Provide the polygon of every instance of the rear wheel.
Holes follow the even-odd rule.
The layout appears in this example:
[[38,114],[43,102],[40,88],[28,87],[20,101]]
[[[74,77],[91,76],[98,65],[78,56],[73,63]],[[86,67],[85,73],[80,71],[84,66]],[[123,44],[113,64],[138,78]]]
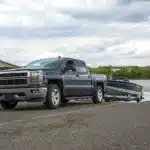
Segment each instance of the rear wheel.
[[46,98],[46,102],[44,103],[46,108],[49,109],[54,109],[58,108],[61,102],[61,92],[59,86],[56,84],[50,84],[48,87],[47,97]]
[[101,86],[98,86],[94,95],[93,96],[93,102],[96,103],[102,103],[104,98],[104,96],[103,91]]
[[19,102],[14,101],[16,102],[12,101],[14,102],[9,101],[11,102],[3,101],[2,100],[1,105],[4,109],[12,109],[16,107],[18,103]]

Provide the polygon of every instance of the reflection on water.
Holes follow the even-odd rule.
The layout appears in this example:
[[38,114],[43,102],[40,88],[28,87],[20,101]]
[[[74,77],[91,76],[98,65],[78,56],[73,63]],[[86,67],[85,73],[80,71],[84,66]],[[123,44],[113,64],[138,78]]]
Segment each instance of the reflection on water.
[[144,94],[145,99],[142,101],[150,101],[150,80],[130,80],[130,81],[138,84],[143,86]]

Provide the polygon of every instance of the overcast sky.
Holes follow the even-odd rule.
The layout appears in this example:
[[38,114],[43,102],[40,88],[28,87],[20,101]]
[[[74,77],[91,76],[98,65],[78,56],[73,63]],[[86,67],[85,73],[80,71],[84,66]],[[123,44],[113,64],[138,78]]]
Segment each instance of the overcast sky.
[[88,64],[93,66],[96,65],[150,65],[150,0],[0,0],[0,59],[13,63],[15,62],[20,65],[24,65],[33,60],[43,58],[61,56],[78,58],[84,60]]

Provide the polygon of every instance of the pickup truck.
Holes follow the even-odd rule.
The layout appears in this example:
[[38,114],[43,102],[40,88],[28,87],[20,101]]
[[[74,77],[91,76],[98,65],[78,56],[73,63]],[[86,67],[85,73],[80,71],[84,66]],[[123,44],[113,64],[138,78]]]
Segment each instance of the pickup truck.
[[19,102],[43,102],[43,103],[47,109],[55,109],[59,107],[61,103],[68,103],[70,99],[80,99],[91,98],[93,101],[93,103],[100,103],[103,101],[106,90],[107,83],[107,79],[106,75],[90,73],[84,61],[76,59],[70,58],[65,58],[59,57],[57,58],[49,58],[33,61],[26,66],[18,69],[14,69],[4,70],[0,72],[0,102],[1,106],[5,109],[12,109],[16,107]]

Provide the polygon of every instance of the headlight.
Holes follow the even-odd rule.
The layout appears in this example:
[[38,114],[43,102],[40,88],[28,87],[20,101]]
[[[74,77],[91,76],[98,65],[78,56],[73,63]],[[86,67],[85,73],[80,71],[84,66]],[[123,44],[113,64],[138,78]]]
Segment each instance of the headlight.
[[33,84],[37,84],[38,83],[39,84],[43,82],[43,75],[42,71],[34,71],[30,72],[30,82]]
[[30,76],[32,77],[36,77],[40,75],[39,72],[30,72]]

